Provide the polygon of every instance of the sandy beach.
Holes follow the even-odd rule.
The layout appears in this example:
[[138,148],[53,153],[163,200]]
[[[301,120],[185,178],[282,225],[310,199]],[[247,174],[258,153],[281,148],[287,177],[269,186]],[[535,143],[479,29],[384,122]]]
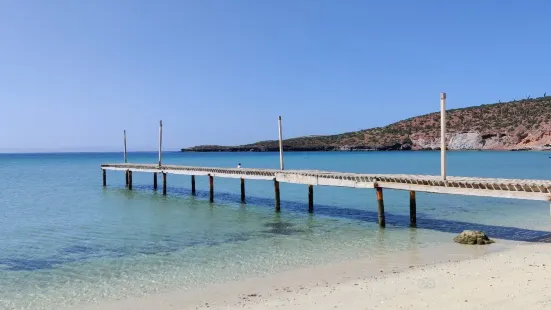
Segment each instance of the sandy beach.
[[515,243],[502,241],[491,246],[468,246],[449,244],[431,248],[388,255],[297,270],[270,276],[229,283],[213,285],[192,291],[167,293],[77,308],[82,310],[103,309],[109,310],[122,309],[282,309],[492,309],[547,309],[551,307],[550,274],[551,243]]

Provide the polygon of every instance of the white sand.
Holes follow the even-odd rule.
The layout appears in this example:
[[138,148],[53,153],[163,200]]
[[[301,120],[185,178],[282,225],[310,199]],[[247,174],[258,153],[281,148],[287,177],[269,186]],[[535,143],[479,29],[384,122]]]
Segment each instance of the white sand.
[[[346,262],[284,273],[272,276],[212,286],[192,291],[167,293],[146,297],[106,303],[79,309],[152,309],[156,310],[177,309],[460,309],[551,309],[551,244],[507,244],[507,248],[502,244],[478,247],[474,246],[448,245],[437,249],[439,257],[452,261],[425,266],[413,267],[408,264],[419,265],[430,261],[431,251],[399,253],[382,258],[378,257],[352,262]],[[501,250],[480,257],[488,249]],[[442,251],[453,252],[453,256],[442,256]]]

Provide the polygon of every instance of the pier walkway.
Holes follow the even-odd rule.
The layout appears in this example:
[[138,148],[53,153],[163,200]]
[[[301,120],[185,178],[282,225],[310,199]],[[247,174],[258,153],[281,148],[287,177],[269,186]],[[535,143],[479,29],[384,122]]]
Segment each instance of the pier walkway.
[[383,188],[410,191],[410,215],[412,226],[416,221],[416,209],[415,192],[421,192],[519,199],[547,201],[551,201],[551,180],[502,179],[497,178],[458,177],[448,176],[444,181],[440,176],[397,174],[372,174],[350,173],[310,170],[289,170],[237,168],[197,167],[189,166],[122,163],[118,164],[104,164],[100,166],[103,172],[103,185],[106,186],[106,170],[126,171],[126,183],[129,189],[132,189],[132,172],[154,173],[153,184],[157,190],[157,174],[161,173],[163,177],[163,193],[166,194],[166,174],[191,175],[191,181],[192,193],[195,194],[195,176],[209,176],[210,201],[214,200],[214,177],[231,178],[241,179],[241,199],[245,201],[245,179],[268,180],[274,182],[275,204],[276,211],[280,211],[279,182],[301,184],[308,185],[309,211],[313,211],[313,186],[332,186],[358,188],[371,188],[376,190],[379,210],[379,224],[385,227],[384,212]]

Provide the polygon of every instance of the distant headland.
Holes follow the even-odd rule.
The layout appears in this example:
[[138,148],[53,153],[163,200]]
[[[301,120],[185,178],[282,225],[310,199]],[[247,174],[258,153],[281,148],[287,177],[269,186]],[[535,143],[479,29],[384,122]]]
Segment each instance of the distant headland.
[[[446,138],[449,150],[513,150],[518,151],[551,149],[551,95],[537,98],[530,98],[451,110],[447,110],[447,133]],[[403,120],[386,126],[339,134],[322,136],[318,135],[286,139],[283,143],[285,151],[379,151],[402,150],[440,150],[440,113],[436,112]],[[278,151],[278,140],[268,140],[245,145],[233,146],[203,145],[180,149],[184,152],[273,152]]]

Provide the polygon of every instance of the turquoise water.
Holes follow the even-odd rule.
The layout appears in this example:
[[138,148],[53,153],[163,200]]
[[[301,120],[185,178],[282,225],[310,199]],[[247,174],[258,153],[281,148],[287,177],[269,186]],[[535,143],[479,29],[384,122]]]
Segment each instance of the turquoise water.
[[[134,173],[134,191],[124,189],[124,172],[107,172],[107,189],[101,186],[100,163],[121,162],[122,154],[111,153],[82,154],[0,154],[0,309],[57,309],[62,307],[194,287],[212,283],[271,273],[307,265],[320,264],[343,259],[384,255],[397,251],[451,242],[451,236],[464,229],[483,229],[493,237],[514,240],[532,240],[551,231],[548,202],[540,202],[418,193],[418,229],[409,228],[409,198],[407,192],[385,190],[386,230],[378,229],[374,190],[321,187],[314,188],[315,214],[307,213],[307,187],[303,185],[281,184],[282,213],[273,212],[273,184],[265,181],[246,181],[247,204],[240,203],[239,180],[215,179],[215,201],[212,205],[207,199],[208,183],[207,177],[197,177],[198,196],[190,196],[190,180],[188,176],[168,175],[168,193],[166,197],[152,190],[152,174]],[[287,169],[313,169],[373,173],[439,174],[439,152],[359,152],[355,153],[288,153],[285,158]],[[551,164],[550,154],[539,152],[450,152],[448,158],[448,175],[545,179],[551,179]],[[239,161],[245,167],[278,168],[279,161],[277,153],[165,153],[164,164],[235,167]],[[156,153],[130,153],[129,162],[156,163]]]

